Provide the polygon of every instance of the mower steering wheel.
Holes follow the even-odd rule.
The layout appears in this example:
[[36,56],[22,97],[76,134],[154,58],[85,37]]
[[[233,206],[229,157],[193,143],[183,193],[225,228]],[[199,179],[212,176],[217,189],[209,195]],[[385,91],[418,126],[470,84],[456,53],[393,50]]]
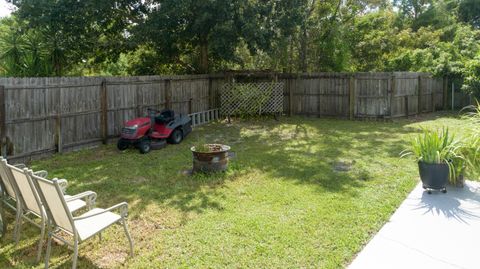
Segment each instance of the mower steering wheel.
[[147,108],[147,111],[148,117],[156,117],[156,115],[160,113],[160,111],[155,109]]

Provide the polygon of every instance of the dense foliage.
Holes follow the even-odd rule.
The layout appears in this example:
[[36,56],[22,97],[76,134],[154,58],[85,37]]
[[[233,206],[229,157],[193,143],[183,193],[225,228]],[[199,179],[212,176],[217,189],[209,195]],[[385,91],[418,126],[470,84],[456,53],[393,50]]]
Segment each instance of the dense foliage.
[[82,75],[145,75],[165,73],[202,73],[233,69],[265,69],[290,72],[345,71],[423,71],[465,78],[465,91],[480,93],[480,0],[294,0],[290,1],[270,0],[156,0],[142,1],[126,0],[84,1],[62,0],[10,0],[17,8],[13,15],[0,21],[0,74],[7,76]]

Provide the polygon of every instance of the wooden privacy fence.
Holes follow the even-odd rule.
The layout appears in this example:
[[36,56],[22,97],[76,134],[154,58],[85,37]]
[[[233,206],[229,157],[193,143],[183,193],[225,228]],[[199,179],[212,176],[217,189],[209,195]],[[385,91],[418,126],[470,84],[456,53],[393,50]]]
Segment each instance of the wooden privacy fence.
[[287,86],[285,90],[285,111],[289,111],[290,115],[298,114],[312,116],[340,117],[353,119],[358,118],[381,118],[388,119],[399,117],[410,116],[426,112],[431,112],[445,107],[448,102],[444,97],[447,89],[446,79],[433,77],[425,73],[410,73],[397,72],[393,73],[357,73],[353,74],[343,73],[329,73],[302,75],[296,77],[280,76],[279,81],[285,80]]
[[140,77],[112,77],[108,78],[94,77],[34,78],[0,78],[0,128],[1,154],[14,159],[84,147],[106,142],[110,138],[118,136],[124,121],[140,116],[145,115],[146,108],[154,108],[158,109],[169,108],[174,109],[177,114],[188,114],[208,110],[213,107],[214,97],[209,91],[214,90],[217,86],[211,77],[207,75],[187,76],[163,77],[158,76]]
[[219,117],[218,111],[213,109],[220,108],[220,93],[224,85],[234,81],[241,83],[276,82],[283,86],[283,110],[290,115],[322,116],[345,118],[391,118],[414,115],[447,107],[447,79],[435,78],[425,73],[330,73],[308,74],[255,73],[242,72],[210,75],[176,76],[117,77],[10,78],[0,78],[0,153],[10,159],[18,159],[95,145],[118,136],[125,120],[144,115],[146,108],[170,108],[181,114],[189,114],[197,125]]

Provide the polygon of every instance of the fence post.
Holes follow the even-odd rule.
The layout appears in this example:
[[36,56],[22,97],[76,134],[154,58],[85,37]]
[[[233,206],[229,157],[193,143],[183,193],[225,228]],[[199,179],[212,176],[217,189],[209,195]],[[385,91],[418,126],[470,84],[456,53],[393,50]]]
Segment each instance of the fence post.
[[409,96],[407,95],[405,95],[405,108],[406,118],[410,117],[409,116]]
[[447,110],[448,108],[448,77],[446,76],[444,76],[443,81],[443,110]]
[[7,132],[6,125],[6,116],[5,91],[5,87],[1,85],[0,86],[0,153],[5,159],[7,156],[7,151],[6,130]]
[[62,141],[61,122],[61,115],[57,114],[56,118],[55,127],[55,144],[57,152],[60,153],[63,151]]
[[167,109],[171,109],[171,81],[172,80],[168,79],[166,80],[165,81],[165,108]]
[[141,117],[144,114],[142,110],[143,110],[143,96],[141,90],[140,91],[139,87],[136,87],[136,102],[137,112],[136,110],[137,117]]
[[[435,112],[436,110],[436,92],[434,88],[433,87],[432,85],[431,90],[431,98],[432,108],[432,112]],[[432,77],[431,80],[433,79]]]
[[455,110],[455,86],[454,81],[452,81],[451,96],[451,109],[452,111]]
[[192,106],[193,98],[190,98],[188,102],[188,114],[192,114]]
[[[235,90],[236,85],[235,87],[235,85],[236,83],[234,74],[233,73],[229,76],[232,76],[228,79],[230,80],[232,89]],[[231,114],[227,115],[227,119],[229,124],[231,123],[231,115],[229,115]]]
[[355,75],[354,74],[350,76],[349,81],[349,116],[350,120],[353,120],[355,116],[355,104],[356,100],[355,99],[356,81]]
[[293,116],[293,96],[292,83],[292,79],[289,77],[287,81],[288,81],[288,85],[289,101],[289,115],[290,117]]
[[317,117],[320,118],[322,117],[322,98],[321,89],[322,88],[318,87],[316,89],[317,97],[316,95],[317,99]]
[[209,74],[208,81],[208,88],[209,100],[209,104],[208,109],[214,109],[215,107],[214,94],[215,94],[213,90],[213,83],[212,78]]
[[418,77],[418,94],[417,98],[418,102],[417,114],[421,114],[422,112],[422,104],[423,100],[422,95],[423,91],[422,86],[422,78],[420,74]]
[[107,144],[108,134],[108,112],[107,91],[107,84],[106,79],[103,79],[101,86],[100,99],[101,97],[101,128],[102,140],[103,144]]
[[392,73],[390,85],[390,100],[389,98],[390,105],[389,103],[390,108],[389,115],[390,113],[390,118],[392,119],[394,115],[393,114],[393,108],[394,100],[395,96],[396,82],[395,74],[393,73]]

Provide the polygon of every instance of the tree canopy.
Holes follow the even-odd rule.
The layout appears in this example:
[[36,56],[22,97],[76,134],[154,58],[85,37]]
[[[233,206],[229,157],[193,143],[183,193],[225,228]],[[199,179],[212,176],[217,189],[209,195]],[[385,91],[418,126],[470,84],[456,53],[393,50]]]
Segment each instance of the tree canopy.
[[136,75],[206,73],[232,69],[257,69],[293,72],[345,71],[424,71],[439,75],[457,76],[465,79],[465,90],[478,91],[480,48],[480,0],[288,0],[148,0],[144,1],[126,0],[8,0],[18,8],[11,17],[0,20],[0,76],[96,75]]

